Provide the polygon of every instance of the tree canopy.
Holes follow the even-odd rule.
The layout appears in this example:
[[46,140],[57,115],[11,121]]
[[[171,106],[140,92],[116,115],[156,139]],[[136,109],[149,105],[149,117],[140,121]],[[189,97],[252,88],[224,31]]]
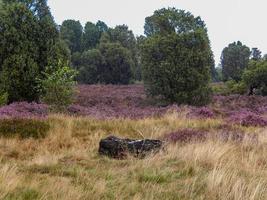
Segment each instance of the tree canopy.
[[226,46],[223,50],[221,57],[221,62],[222,68],[223,78],[225,81],[230,80],[240,81],[241,79],[242,74],[244,70],[248,65],[251,53],[249,48],[245,45],[243,45],[240,41],[229,44],[227,48]]

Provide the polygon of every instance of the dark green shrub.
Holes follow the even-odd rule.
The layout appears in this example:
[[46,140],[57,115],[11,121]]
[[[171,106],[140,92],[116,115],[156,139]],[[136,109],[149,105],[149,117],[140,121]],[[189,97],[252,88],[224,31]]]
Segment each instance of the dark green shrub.
[[198,31],[180,35],[174,34],[163,36],[156,36],[148,38],[142,46],[142,61],[144,82],[147,90],[152,96],[162,96],[167,100],[171,102],[181,103],[196,105],[202,105],[207,104],[210,100],[210,96],[211,90],[209,86],[210,78],[210,71],[209,60],[210,50],[207,39],[202,31]]
[[30,138],[44,138],[47,134],[50,128],[50,126],[48,122],[44,120],[40,119],[36,119],[18,118],[14,118],[10,119],[6,118],[7,119],[0,119],[0,136],[7,137],[11,137]]
[[245,83],[249,91],[249,94],[252,94],[267,95],[267,61],[265,60],[261,60],[263,61],[251,61],[249,64],[249,66],[245,71],[242,77],[243,82]]
[[245,83],[241,81],[239,82],[237,82],[233,80],[229,81],[227,81],[226,84],[226,86],[229,92],[229,94],[245,94],[247,91],[247,87]]
[[207,104],[210,100],[211,89],[209,85],[211,74],[210,70],[213,63],[213,59],[205,24],[199,17],[194,17],[191,13],[173,8],[168,8],[155,11],[153,16],[146,18],[145,32],[148,37],[145,40],[141,45],[141,52],[143,73],[143,77],[146,89],[149,94],[155,97],[160,96],[166,100],[180,104],[202,105]]
[[0,93],[0,106],[3,106],[7,104],[8,102],[8,93],[6,92],[2,93]]

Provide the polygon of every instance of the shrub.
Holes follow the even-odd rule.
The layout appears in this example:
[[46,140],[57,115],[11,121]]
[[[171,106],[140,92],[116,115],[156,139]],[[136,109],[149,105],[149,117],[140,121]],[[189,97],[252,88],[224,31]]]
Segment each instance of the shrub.
[[75,91],[75,87],[76,83],[74,79],[77,73],[76,71],[65,66],[66,67],[59,67],[55,70],[48,68],[44,74],[45,78],[46,79],[40,80],[40,84],[42,92],[42,94],[41,98],[44,103],[48,104],[53,111],[64,111],[73,101]]
[[207,132],[191,129],[182,129],[184,130],[179,130],[175,132],[170,133],[166,135],[165,135],[163,139],[169,142],[174,143],[187,143],[192,142],[203,141],[207,139],[208,134]]
[[209,66],[209,48],[207,39],[201,31],[187,33],[180,35],[173,34],[166,36],[156,36],[147,39],[142,47],[142,56],[143,76],[146,89],[149,94],[153,96],[161,96],[165,99],[171,102],[175,102],[179,104],[204,105],[210,101],[211,90],[209,86],[210,77]]
[[36,138],[42,138],[46,136],[49,130],[50,126],[48,122],[44,120],[31,118],[3,118],[1,119],[0,120],[0,136],[7,137],[14,137],[18,136],[21,138],[31,138],[29,137]]
[[253,126],[266,127],[267,125],[267,120],[265,119],[261,116],[257,114],[247,111],[241,111],[232,114],[229,119],[229,122],[236,124],[238,124],[242,126]]
[[47,116],[48,112],[48,106],[44,104],[31,103],[25,102],[16,102],[5,106],[2,106],[0,109],[0,118],[32,118],[34,117],[39,118],[43,118]]
[[5,93],[0,94],[0,107],[6,105],[8,102],[8,93],[4,92]]
[[228,89],[229,94],[245,94],[247,91],[247,87],[245,83],[241,81],[239,82],[238,82],[231,80],[232,81],[227,81],[226,84],[226,86]]
[[191,13],[173,8],[156,10],[151,17],[146,18],[145,31],[147,37],[141,46],[141,52],[144,82],[148,93],[153,96],[161,96],[165,99],[171,102],[175,102],[179,104],[204,105],[210,101],[211,90],[209,86],[210,76],[211,75],[210,70],[213,63],[212,54],[205,24],[199,17],[195,18]]
[[246,69],[242,77],[243,82],[245,83],[250,92],[250,94],[254,94],[267,95],[267,61],[251,61],[249,64],[249,65],[248,69]]

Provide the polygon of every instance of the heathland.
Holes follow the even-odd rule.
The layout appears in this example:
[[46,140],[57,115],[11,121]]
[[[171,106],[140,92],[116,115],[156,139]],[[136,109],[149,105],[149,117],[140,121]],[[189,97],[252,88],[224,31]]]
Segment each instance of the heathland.
[[[8,116],[17,117],[17,122],[13,123],[12,136],[0,138],[0,199],[6,199],[111,199],[241,199],[267,199],[267,158],[266,154],[267,146],[266,127],[267,101],[265,97],[233,95],[229,96],[215,96],[211,104],[205,107],[172,106],[158,105],[145,97],[143,85],[117,86],[111,86],[95,85],[91,86],[81,85],[74,104],[68,108],[68,113],[57,115],[49,114],[45,105],[30,103],[16,103],[0,108],[0,117],[2,115],[1,134],[5,134],[4,127],[9,121]],[[141,159],[132,157],[122,160],[116,160],[98,155],[98,147],[100,139],[112,133],[118,137],[140,139],[144,138],[161,139],[166,141],[166,148],[157,154]],[[40,134],[35,138],[26,134],[32,126],[31,134]]]

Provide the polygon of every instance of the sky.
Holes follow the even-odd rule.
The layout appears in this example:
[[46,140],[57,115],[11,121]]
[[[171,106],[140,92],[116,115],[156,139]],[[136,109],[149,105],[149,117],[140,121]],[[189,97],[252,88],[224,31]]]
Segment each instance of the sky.
[[133,31],[135,35],[142,35],[144,31],[144,26],[145,18],[152,15],[155,10],[165,7],[173,7],[189,11],[195,16],[200,16],[205,22],[207,26],[212,49],[214,53],[216,64],[219,64],[221,52],[228,44],[239,40],[244,44],[251,48],[254,47],[258,47],[262,52],[267,54],[267,25],[266,27],[267,14],[266,10],[267,4],[267,0],[47,0],[56,23],[60,24],[67,19],[73,19],[78,20],[84,25],[87,21],[96,22],[99,20],[104,21],[109,27],[115,27],[116,25],[127,24],[129,28]]

